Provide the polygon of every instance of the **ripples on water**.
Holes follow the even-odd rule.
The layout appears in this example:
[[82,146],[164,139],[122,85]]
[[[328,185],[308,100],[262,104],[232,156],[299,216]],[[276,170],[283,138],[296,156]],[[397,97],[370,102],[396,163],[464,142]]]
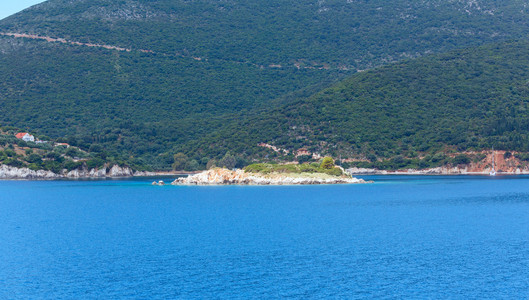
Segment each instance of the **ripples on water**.
[[529,291],[529,177],[468,177],[372,176],[376,184],[366,185],[265,187],[152,187],[149,180],[69,181],[0,181],[0,298],[227,298],[383,298],[528,298]]

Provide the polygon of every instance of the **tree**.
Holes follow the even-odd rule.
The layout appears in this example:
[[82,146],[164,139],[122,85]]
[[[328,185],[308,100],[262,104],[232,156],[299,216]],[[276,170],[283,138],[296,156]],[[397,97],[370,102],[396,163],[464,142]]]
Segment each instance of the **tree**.
[[42,162],[42,159],[40,155],[33,153],[29,155],[28,155],[25,160],[30,163],[38,163]]
[[320,165],[321,168],[324,169],[330,169],[334,168],[334,160],[330,157],[324,157]]
[[72,147],[71,147],[67,149],[65,153],[68,156],[74,158],[74,157],[78,157],[80,154],[80,153],[76,148]]
[[304,164],[302,163],[308,162],[312,160],[312,156],[310,155],[301,155],[297,157],[298,163],[300,164]]
[[183,170],[186,168],[188,160],[188,157],[183,153],[180,152],[174,155],[174,162],[172,166],[173,168],[173,170]]
[[104,150],[102,146],[98,144],[92,144],[89,148],[89,152],[93,152],[98,153],[103,151]]
[[371,153],[368,153],[370,154],[366,154],[368,155],[366,156],[369,161],[372,162],[376,162],[377,160],[377,156],[375,154]]
[[228,151],[223,158],[219,161],[219,165],[228,169],[233,169],[235,166],[237,162],[236,158],[232,155],[231,155],[229,151]]
[[186,171],[196,171],[200,169],[200,166],[196,159],[192,159],[194,160],[189,161],[186,166]]
[[453,163],[459,165],[459,164],[463,165],[465,164],[469,164],[471,161],[470,157],[464,154],[460,154],[453,158]]
[[46,154],[46,158],[56,161],[60,163],[62,163],[64,160],[60,153],[54,151]]
[[213,159],[212,159],[207,162],[206,167],[208,170],[214,168],[216,168],[218,164],[217,160]]
[[105,161],[100,158],[93,158],[93,159],[86,161],[87,170],[88,169],[97,169],[101,167],[105,164]]

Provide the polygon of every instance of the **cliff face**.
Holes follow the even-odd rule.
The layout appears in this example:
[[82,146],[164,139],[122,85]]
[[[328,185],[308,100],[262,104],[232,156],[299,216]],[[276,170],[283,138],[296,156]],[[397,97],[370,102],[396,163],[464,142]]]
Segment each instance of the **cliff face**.
[[310,184],[334,184],[357,183],[366,183],[364,180],[355,178],[339,177],[332,176],[325,174],[308,173],[294,174],[284,174],[274,173],[268,174],[248,173],[243,170],[231,170],[219,168],[210,170],[183,178],[176,179],[172,184],[175,185],[228,185],[232,184],[243,185],[287,185]]
[[27,168],[18,168],[5,165],[0,165],[0,179],[43,179],[66,178],[92,178],[115,177],[123,177],[134,176],[133,171],[127,167],[121,167],[117,165],[112,166],[108,171],[106,167],[99,169],[84,170],[86,169],[78,169],[67,172],[66,170],[58,174],[50,171],[39,170],[35,171]]

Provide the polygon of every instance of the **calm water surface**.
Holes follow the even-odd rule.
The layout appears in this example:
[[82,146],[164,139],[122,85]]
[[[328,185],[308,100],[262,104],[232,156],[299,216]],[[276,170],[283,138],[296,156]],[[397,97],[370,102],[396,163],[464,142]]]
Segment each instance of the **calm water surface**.
[[368,185],[258,187],[202,187],[150,186],[150,180],[62,181],[0,181],[0,299],[161,298],[374,298],[529,298],[529,177],[435,177],[371,176],[377,183]]

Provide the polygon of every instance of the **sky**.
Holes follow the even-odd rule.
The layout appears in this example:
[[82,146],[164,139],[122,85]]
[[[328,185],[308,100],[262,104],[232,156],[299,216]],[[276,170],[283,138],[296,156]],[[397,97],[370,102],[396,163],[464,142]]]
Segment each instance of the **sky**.
[[0,20],[33,5],[34,5],[45,1],[43,0],[0,0]]

